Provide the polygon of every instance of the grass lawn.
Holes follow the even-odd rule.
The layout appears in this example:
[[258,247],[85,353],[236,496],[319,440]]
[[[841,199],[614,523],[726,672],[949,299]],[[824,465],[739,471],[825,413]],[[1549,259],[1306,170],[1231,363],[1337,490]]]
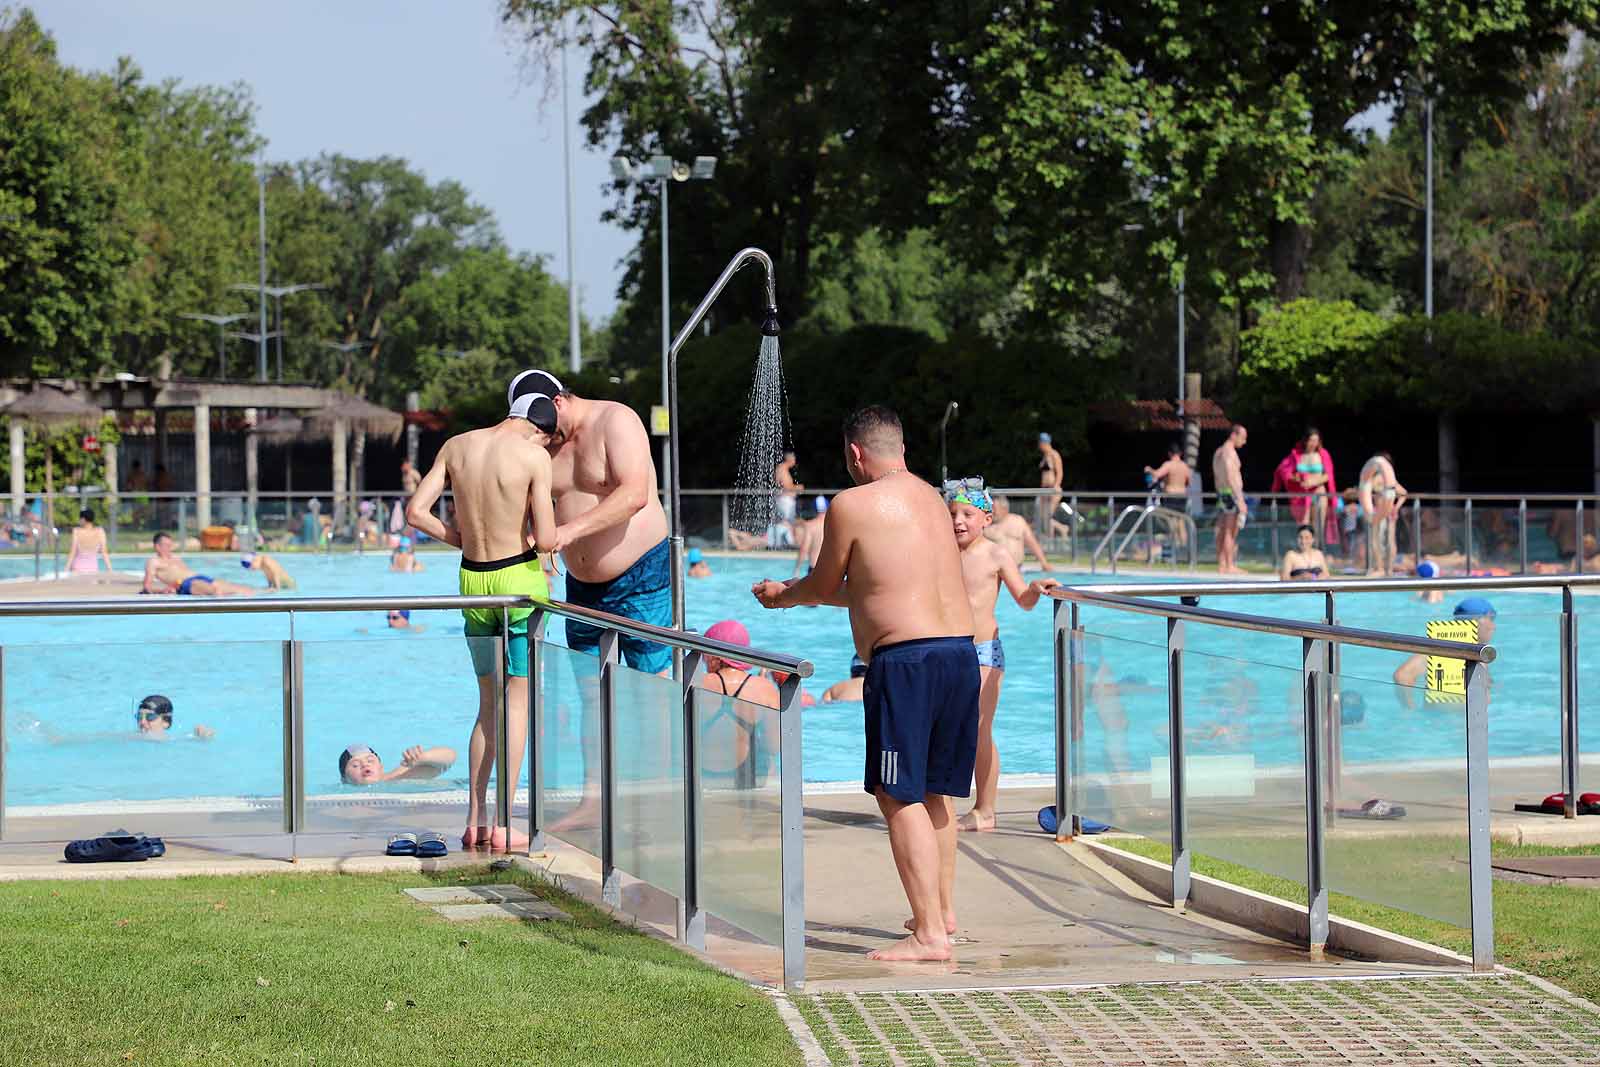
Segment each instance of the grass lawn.
[[[1589,999],[1600,1002],[1600,891],[1569,886],[1524,884],[1496,879],[1493,883],[1496,961],[1545,978]],[[1330,893],[1330,913],[1470,955],[1471,941],[1469,930],[1337,893]],[[1306,903],[1305,885],[1203,855],[1194,855],[1191,868],[1196,873],[1302,904]],[[1600,855],[1600,845],[1568,848],[1534,845],[1520,846],[1496,841],[1491,846],[1495,857],[1582,855]],[[1171,850],[1166,843],[1144,838],[1118,838],[1102,842],[1125,851],[1169,863]]]
[[[107,882],[41,882],[0,885],[0,1061],[18,1064],[477,1064],[799,1064],[800,1057],[768,997],[519,873],[454,869],[434,874],[369,875],[301,874]],[[409,886],[515,882],[567,910],[573,923],[496,920],[452,924],[400,892]]]

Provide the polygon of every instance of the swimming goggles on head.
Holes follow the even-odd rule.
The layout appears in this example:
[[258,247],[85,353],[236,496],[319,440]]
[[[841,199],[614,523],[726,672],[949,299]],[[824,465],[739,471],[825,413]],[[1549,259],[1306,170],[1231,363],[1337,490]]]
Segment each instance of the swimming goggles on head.
[[985,487],[982,477],[974,476],[953,480],[946,480],[943,484],[943,495],[947,503],[960,503],[975,507],[985,512],[992,513],[993,503]]

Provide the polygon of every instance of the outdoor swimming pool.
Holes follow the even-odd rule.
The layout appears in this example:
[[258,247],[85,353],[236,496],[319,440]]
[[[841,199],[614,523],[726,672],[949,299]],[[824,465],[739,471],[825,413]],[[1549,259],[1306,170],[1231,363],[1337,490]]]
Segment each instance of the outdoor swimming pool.
[[[15,815],[37,806],[88,805],[101,810],[119,802],[278,795],[281,789],[282,641],[289,636],[286,615],[10,619],[0,625],[5,652],[6,803]],[[297,617],[295,635],[304,642],[308,794],[356,793],[337,780],[337,756],[348,743],[370,744],[391,768],[408,744],[450,745],[462,755],[444,780],[411,788],[463,788],[467,737],[476,712],[476,689],[455,612],[415,613],[420,635],[388,630],[382,615],[322,614]],[[1296,706],[1299,640],[1189,626],[1185,700],[1193,754],[1246,750],[1259,765],[1300,762]],[[1493,757],[1552,756],[1557,752],[1558,593],[1497,594],[1499,660],[1492,669],[1490,744]],[[788,577],[790,558],[712,560],[715,577],[688,582],[687,622],[698,630],[729,616],[745,621],[755,645],[811,658],[818,671],[806,688],[815,696],[848,673],[852,650],[845,612],[829,608],[763,612],[747,591],[757,577]],[[1343,691],[1360,694],[1366,717],[1343,730],[1346,762],[1460,758],[1459,708],[1403,705],[1389,677],[1400,656],[1350,648],[1344,655]],[[1005,775],[1054,772],[1049,602],[1027,615],[1003,596],[999,614],[1009,665],[996,728]],[[1165,709],[1163,620],[1086,608],[1083,616],[1123,700],[1150,722]],[[448,594],[456,591],[455,557],[426,554],[427,571],[417,575],[390,574],[385,556],[282,556],[306,595]],[[818,705],[804,711],[804,777],[811,783],[859,781],[864,755],[860,704]],[[1450,609],[1395,592],[1340,597],[1341,623],[1415,633]],[[178,736],[203,723],[218,731],[213,741],[142,742],[132,731],[132,709],[149,693],[164,693],[174,701]],[[1308,619],[1321,617],[1320,595],[1208,599],[1206,606]],[[1139,765],[1167,754],[1167,741],[1157,729],[1129,730],[1126,755]],[[1586,693],[1600,677],[1600,642],[1583,641],[1580,668]],[[200,572],[242,578],[235,556],[194,557]],[[1592,714],[1581,726],[1584,752],[1600,751],[1600,723]],[[1579,597],[1585,630],[1600,599]],[[549,637],[565,642],[558,619]]]

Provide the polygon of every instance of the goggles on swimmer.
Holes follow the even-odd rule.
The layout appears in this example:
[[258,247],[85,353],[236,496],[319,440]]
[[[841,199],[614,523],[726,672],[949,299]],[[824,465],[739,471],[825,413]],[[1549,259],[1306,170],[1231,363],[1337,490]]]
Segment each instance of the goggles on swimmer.
[[993,513],[993,501],[986,489],[982,477],[974,476],[953,480],[946,480],[943,484],[943,493],[946,503],[960,503],[977,508],[989,514]]

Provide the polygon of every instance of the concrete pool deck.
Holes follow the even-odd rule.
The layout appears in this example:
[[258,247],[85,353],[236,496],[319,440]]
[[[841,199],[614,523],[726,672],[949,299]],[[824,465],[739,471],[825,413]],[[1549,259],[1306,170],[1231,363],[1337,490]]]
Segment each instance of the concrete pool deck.
[[[806,800],[807,986],[815,991],[938,989],[1144,981],[1459,973],[1462,968],[1389,959],[1313,958],[1305,949],[1228,922],[1173,909],[1076,843],[1061,846],[1037,830],[1034,813],[1051,799],[1045,788],[1002,791],[1000,829],[993,834],[961,835],[957,886],[961,925],[955,962],[935,965],[883,964],[867,960],[864,952],[893,940],[907,915],[873,799],[858,793],[812,794]],[[115,817],[74,816],[49,820],[52,841],[0,842],[0,880],[146,878],[321,871],[363,873],[483,864],[500,856],[455,850],[441,862],[389,858],[381,855],[388,831],[435,829],[454,840],[460,829],[460,807],[441,804],[412,810],[349,804],[311,818],[322,832],[298,835],[294,842],[271,831],[276,812],[265,810],[246,819],[200,813]],[[166,836],[170,852],[161,860],[125,865],[68,865],[61,860],[61,838],[103,833],[115,823]],[[776,983],[782,974],[777,949],[713,917],[709,925],[707,957],[759,982]],[[598,860],[557,840],[544,853],[512,860],[588,900],[599,901]],[[676,900],[660,890],[624,877],[620,916],[664,936],[674,933]],[[774,856],[773,842],[755,841],[753,855]],[[1600,818],[1576,821],[1595,824],[1592,837],[1600,837]],[[1502,835],[1517,827],[1496,821]]]

